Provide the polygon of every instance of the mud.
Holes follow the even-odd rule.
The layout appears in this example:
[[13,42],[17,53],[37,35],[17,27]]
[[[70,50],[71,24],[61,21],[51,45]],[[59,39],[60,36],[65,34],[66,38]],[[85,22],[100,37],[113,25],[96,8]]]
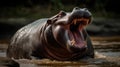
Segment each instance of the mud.
[[[38,60],[40,59],[34,59],[30,60],[24,59],[14,60],[20,64],[20,67],[52,67],[50,66],[55,67],[120,67],[120,39],[119,41],[120,37],[92,37],[92,41],[95,49],[95,58],[93,59],[87,59],[89,58],[78,60],[80,61],[58,61],[54,60],[44,59]],[[6,49],[8,45],[8,43],[4,42],[0,42],[0,57],[6,57]]]

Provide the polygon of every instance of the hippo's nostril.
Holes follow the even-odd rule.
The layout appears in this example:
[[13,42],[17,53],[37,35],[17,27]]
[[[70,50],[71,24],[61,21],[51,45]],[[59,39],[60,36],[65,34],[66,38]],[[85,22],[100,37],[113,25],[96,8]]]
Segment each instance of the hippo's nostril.
[[80,8],[78,7],[73,8],[76,10]]
[[64,11],[60,11],[59,14],[63,16],[67,15],[66,14]]
[[75,11],[79,9],[79,7],[76,7],[72,10]]

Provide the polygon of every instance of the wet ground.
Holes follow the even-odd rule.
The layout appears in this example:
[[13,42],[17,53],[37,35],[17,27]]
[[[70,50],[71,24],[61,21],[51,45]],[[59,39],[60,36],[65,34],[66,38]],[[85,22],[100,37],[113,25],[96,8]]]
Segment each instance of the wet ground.
[[[95,49],[95,58],[93,59],[82,59],[78,61],[60,61],[45,59],[40,60],[36,59],[30,60],[25,59],[15,60],[16,61],[20,64],[20,67],[62,67],[60,66],[65,67],[120,67],[120,36],[115,36],[117,37],[92,37],[92,41]],[[6,53],[5,53],[8,43],[7,43],[4,41],[0,41],[0,57],[6,57]]]

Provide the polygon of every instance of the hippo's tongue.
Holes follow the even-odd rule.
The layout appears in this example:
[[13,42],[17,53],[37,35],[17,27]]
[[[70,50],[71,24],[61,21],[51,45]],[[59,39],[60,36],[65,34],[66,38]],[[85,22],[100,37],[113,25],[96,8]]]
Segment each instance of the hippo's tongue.
[[72,45],[79,48],[84,48],[86,45],[84,40],[83,35],[80,31],[75,31],[71,33],[72,38],[69,39],[72,39],[71,42]]

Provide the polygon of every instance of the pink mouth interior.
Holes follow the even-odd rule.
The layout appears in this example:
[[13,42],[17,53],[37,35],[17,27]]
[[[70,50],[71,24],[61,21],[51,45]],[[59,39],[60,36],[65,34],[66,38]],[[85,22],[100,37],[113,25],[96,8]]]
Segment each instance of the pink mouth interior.
[[69,35],[71,43],[73,46],[81,48],[85,48],[86,47],[86,43],[84,39],[84,36],[82,31],[84,28],[88,23],[89,19],[83,19],[85,18],[81,19],[83,18],[79,19],[74,19],[70,25],[70,30]]
[[79,31],[75,31],[73,32],[72,32],[69,34],[71,42],[73,40],[76,42],[73,44],[72,45],[76,47],[83,48],[86,46],[82,33]]

